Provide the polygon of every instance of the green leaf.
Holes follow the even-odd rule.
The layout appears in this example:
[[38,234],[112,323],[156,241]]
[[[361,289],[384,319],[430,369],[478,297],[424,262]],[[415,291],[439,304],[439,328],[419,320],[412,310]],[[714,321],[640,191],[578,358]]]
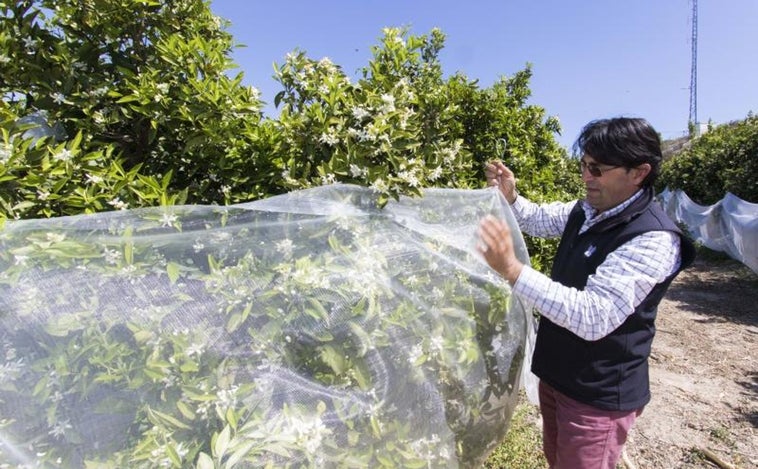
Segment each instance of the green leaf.
[[252,302],[248,302],[245,308],[242,312],[232,314],[232,315],[227,323],[226,328],[227,332],[231,333],[235,331],[243,324],[244,324],[250,313],[252,309]]
[[226,468],[234,468],[242,459],[246,457],[252,448],[256,445],[256,441],[246,441],[241,445],[233,449],[233,452],[230,457],[226,460],[225,465]]
[[195,415],[194,413],[184,401],[178,400],[176,404],[178,409],[182,415],[186,418],[190,420],[194,420],[195,419]]
[[213,444],[213,453],[216,458],[221,459],[225,453],[228,447],[231,437],[231,429],[229,425],[226,425],[220,434],[215,434],[214,437],[215,441]]
[[320,301],[314,298],[309,297],[307,301],[311,306],[311,308],[306,308],[305,310],[308,314],[316,319],[327,321],[329,316],[328,312],[326,310]]
[[331,345],[326,344],[321,347],[321,356],[325,363],[327,363],[337,376],[344,374],[348,367],[348,363],[345,359],[342,352]]
[[128,95],[121,98],[116,101],[117,104],[123,104],[132,102],[141,100],[138,96],[134,95]]
[[172,284],[176,283],[176,282],[180,276],[181,266],[180,264],[173,262],[168,262],[166,267],[168,276]]
[[154,409],[148,408],[148,413],[153,416],[157,420],[162,422],[162,423],[170,425],[174,427],[183,429],[188,430],[192,429],[192,427],[172,416],[161,412]]
[[84,324],[81,322],[81,318],[76,314],[65,313],[63,314],[59,314],[51,318],[45,326],[45,331],[49,334],[56,337],[66,337],[70,332],[80,330],[84,328]]
[[173,444],[170,443],[165,445],[166,452],[170,460],[174,465],[176,467],[182,467],[182,462]]
[[196,469],[215,469],[215,465],[211,457],[207,454],[203,452],[199,452],[196,464]]

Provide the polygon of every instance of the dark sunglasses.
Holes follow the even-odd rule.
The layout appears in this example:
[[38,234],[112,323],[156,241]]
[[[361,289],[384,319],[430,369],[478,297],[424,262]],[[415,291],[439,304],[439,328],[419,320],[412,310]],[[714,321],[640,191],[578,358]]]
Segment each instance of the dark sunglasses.
[[606,166],[602,167],[595,163],[587,163],[583,160],[579,159],[580,168],[580,172],[584,172],[586,169],[590,174],[592,176],[598,178],[602,176],[604,172],[605,172],[621,167],[617,165],[613,166]]

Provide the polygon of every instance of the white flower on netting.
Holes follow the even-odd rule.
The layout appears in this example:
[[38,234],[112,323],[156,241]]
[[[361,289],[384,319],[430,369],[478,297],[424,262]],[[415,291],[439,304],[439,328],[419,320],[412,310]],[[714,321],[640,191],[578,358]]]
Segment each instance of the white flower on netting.
[[58,243],[64,241],[66,237],[65,233],[46,232],[46,238],[48,242],[54,243]]
[[73,157],[73,153],[69,150],[65,148],[53,155],[53,159],[59,161],[65,161],[63,162],[69,161]]
[[[346,216],[339,216],[334,219],[337,227],[341,230],[346,231],[351,231],[353,227],[351,223],[351,218]],[[357,229],[360,225],[356,226]]]
[[449,458],[449,453],[445,452],[445,457],[442,456],[442,451],[438,456],[437,451],[437,447],[440,445],[441,441],[437,434],[432,434],[430,438],[421,438],[412,442],[410,445],[411,448],[416,454],[430,462],[438,459],[438,457],[443,457],[443,459]]
[[311,266],[302,266],[292,272],[291,276],[293,281],[302,285],[317,288],[328,288],[330,287],[328,274],[321,269]]
[[17,353],[16,349],[13,347],[8,347],[6,344],[5,357],[6,361],[11,361],[16,359]]
[[420,182],[414,171],[401,171],[398,173],[398,177],[412,187],[419,187]]
[[37,194],[38,198],[40,201],[44,201],[47,200],[50,195],[50,193],[49,191],[37,190]]
[[105,260],[107,264],[114,265],[118,264],[122,257],[121,251],[105,248],[103,254]]
[[435,353],[439,353],[443,351],[444,347],[444,340],[442,336],[436,335],[430,339],[429,346],[430,352]]
[[405,282],[408,287],[414,287],[420,284],[420,282],[419,278],[415,275],[411,275],[406,278]]
[[335,174],[331,173],[321,176],[321,184],[324,185],[328,185],[332,184],[336,182],[336,178]]
[[24,266],[29,258],[28,256],[24,255],[14,255],[14,265],[19,266]]
[[118,210],[126,210],[128,207],[128,203],[121,201],[119,197],[117,197],[108,202],[111,206],[112,206]]
[[222,414],[226,412],[227,409],[233,409],[237,404],[237,397],[239,386],[234,385],[227,389],[221,389],[216,393],[217,400],[215,405],[217,409],[222,411]]
[[276,243],[276,251],[286,256],[290,256],[293,251],[293,243],[290,239],[286,238]]
[[65,101],[65,97],[62,93],[58,92],[54,92],[51,96],[53,100],[56,104],[63,104]]
[[415,344],[411,349],[408,358],[408,360],[411,365],[415,365],[418,360],[423,356],[423,349],[421,344]]
[[193,250],[196,252],[198,252],[202,250],[205,246],[201,240],[199,239],[197,239],[193,245]]
[[64,436],[67,430],[72,428],[71,423],[67,420],[56,422],[54,426],[50,429],[48,433],[55,438],[59,438]]
[[385,192],[387,191],[389,187],[387,183],[381,178],[377,178],[371,185],[371,189],[375,192]]
[[20,373],[23,367],[23,359],[13,361],[9,360],[0,367],[0,382],[6,383],[10,383],[16,379]]
[[165,213],[163,213],[161,219],[161,226],[164,227],[171,227],[178,219],[178,218],[175,214]]
[[293,435],[297,444],[301,445],[309,455],[315,455],[322,443],[324,437],[331,434],[331,430],[326,427],[321,419],[317,417],[313,419],[302,419],[298,417],[293,417],[289,419],[288,428],[284,429],[284,433]]
[[349,168],[351,177],[355,178],[359,178],[364,177],[368,174],[368,169],[364,167],[360,167],[354,164],[350,164]]

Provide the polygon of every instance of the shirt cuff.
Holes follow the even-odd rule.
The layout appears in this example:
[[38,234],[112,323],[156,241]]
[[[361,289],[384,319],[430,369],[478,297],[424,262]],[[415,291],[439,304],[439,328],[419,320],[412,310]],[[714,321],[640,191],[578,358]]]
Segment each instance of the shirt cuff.
[[535,308],[544,295],[544,292],[548,291],[552,282],[550,278],[529,266],[525,265],[512,288],[513,293],[524,302],[527,307],[531,308]]

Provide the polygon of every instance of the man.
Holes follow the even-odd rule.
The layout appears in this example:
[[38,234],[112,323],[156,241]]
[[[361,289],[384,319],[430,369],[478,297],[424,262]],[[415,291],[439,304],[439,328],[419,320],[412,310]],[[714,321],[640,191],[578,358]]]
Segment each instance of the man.
[[515,174],[501,162],[488,163],[484,171],[489,185],[498,187],[512,208],[523,232],[540,237],[561,237],[550,278],[516,260],[508,225],[490,216],[481,222],[479,249],[488,264],[511,284],[514,295],[541,314],[531,371],[539,377],[540,410],[543,418],[543,450],[551,468],[614,468],[633,422],[649,400],[648,359],[654,334],[657,307],[674,277],[694,260],[694,247],[655,202],[653,186],[662,160],[659,135],[646,120],[635,118],[612,118],[588,123],[573,146],[581,156],[579,165],[586,190],[585,200],[537,205],[517,195]]

